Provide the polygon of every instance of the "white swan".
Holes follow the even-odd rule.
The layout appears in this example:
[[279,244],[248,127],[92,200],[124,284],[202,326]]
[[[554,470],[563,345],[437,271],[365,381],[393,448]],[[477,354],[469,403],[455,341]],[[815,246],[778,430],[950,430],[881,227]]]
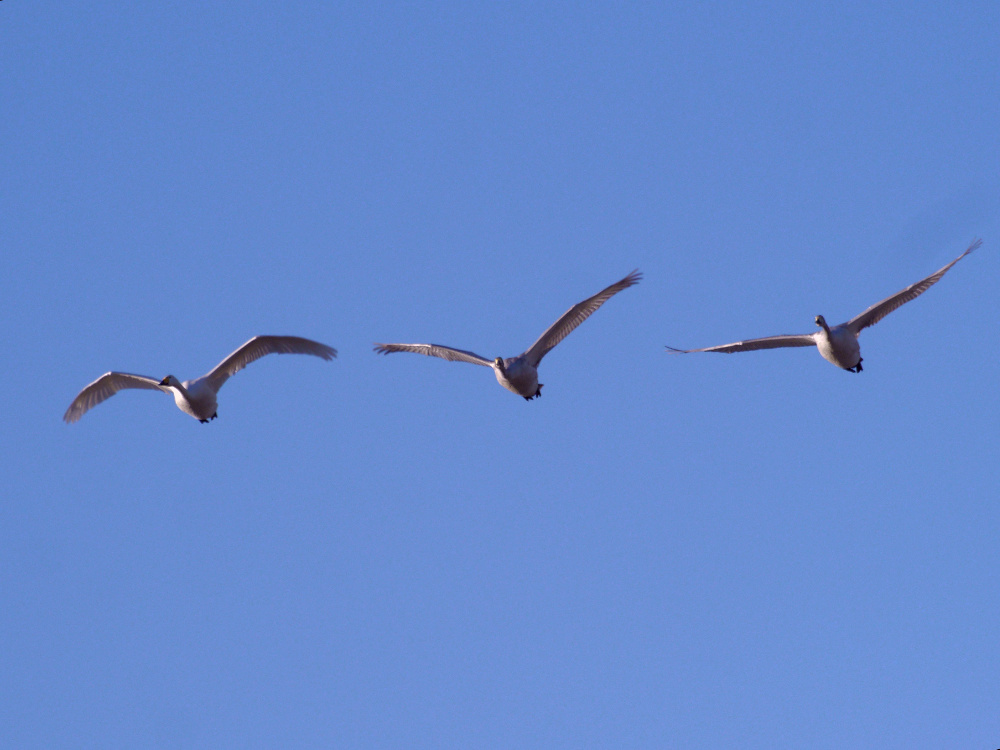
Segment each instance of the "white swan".
[[600,292],[570,308],[551,326],[547,329],[531,347],[522,354],[511,358],[497,357],[492,361],[471,352],[433,344],[376,344],[374,349],[377,353],[410,352],[439,357],[451,361],[459,361],[493,368],[498,382],[507,389],[529,400],[540,396],[543,385],[538,383],[537,367],[544,356],[612,296],[626,288],[637,284],[643,276],[637,269],[620,281],[609,286]]
[[208,374],[196,379],[181,382],[169,374],[161,380],[149,377],[120,372],[108,372],[87,386],[79,393],[65,413],[64,419],[68,424],[78,421],[86,411],[109,398],[120,390],[132,388],[164,391],[172,393],[177,407],[186,413],[204,423],[216,418],[217,393],[230,376],[242,369],[248,364],[268,354],[277,353],[309,354],[329,360],[336,356],[336,349],[308,339],[291,336],[256,336],[248,341],[227,357]]
[[773,336],[700,349],[683,350],[667,347],[672,353],[717,352],[726,353],[787,347],[817,346],[820,354],[828,361],[846,370],[857,373],[862,371],[860,349],[857,339],[862,329],[875,324],[891,312],[920,295],[939,280],[956,263],[981,245],[982,241],[977,238],[961,255],[933,274],[913,284],[872,306],[846,323],[830,328],[822,315],[816,315],[815,322],[822,330],[811,334]]

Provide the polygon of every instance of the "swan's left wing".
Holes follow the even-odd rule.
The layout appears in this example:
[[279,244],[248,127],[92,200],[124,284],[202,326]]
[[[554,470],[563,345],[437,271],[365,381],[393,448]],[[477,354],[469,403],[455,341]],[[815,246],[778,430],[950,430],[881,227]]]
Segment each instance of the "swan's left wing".
[[530,364],[536,367],[544,356],[610,298],[619,292],[638,283],[642,278],[642,274],[636,269],[626,277],[589,298],[575,305],[568,310],[542,334],[539,338],[523,355]]
[[493,363],[478,354],[445,346],[433,344],[409,344],[395,343],[385,344],[377,343],[374,348],[375,353],[386,354],[396,352],[408,352],[437,357],[450,361],[459,361],[483,366],[492,367]]
[[914,299],[942,278],[945,273],[960,260],[983,244],[981,239],[977,239],[962,254],[938,271],[922,280],[911,285],[876,304],[870,307],[846,323],[847,327],[856,335],[865,328],[875,324],[890,313],[906,303]]
[[685,353],[708,352],[728,353],[777,348],[811,346],[816,344],[816,334],[802,334],[798,335],[780,335],[748,340],[706,348],[686,350],[677,349],[666,345],[666,348],[673,353]]
[[333,348],[315,341],[299,337],[262,335],[252,338],[227,357],[209,373],[204,378],[216,391],[234,374],[258,359],[269,354],[285,354],[289,353],[313,355],[329,361],[338,354]]

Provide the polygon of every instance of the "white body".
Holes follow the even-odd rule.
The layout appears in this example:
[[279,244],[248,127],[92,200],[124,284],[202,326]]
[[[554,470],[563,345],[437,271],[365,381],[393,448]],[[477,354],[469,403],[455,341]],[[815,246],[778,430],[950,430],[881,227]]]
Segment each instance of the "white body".
[[174,396],[175,403],[180,410],[203,422],[208,421],[215,416],[217,408],[217,394],[206,381],[204,377],[197,379],[171,384],[168,377],[168,382],[165,386]]
[[819,352],[823,358],[841,368],[849,370],[859,365],[861,358],[857,334],[853,333],[845,323],[830,329],[828,334],[825,330],[813,335]]
[[495,361],[492,365],[498,382],[506,389],[529,400],[536,395],[540,395],[540,386],[538,382],[537,368],[533,366],[522,357],[504,359],[502,370]]

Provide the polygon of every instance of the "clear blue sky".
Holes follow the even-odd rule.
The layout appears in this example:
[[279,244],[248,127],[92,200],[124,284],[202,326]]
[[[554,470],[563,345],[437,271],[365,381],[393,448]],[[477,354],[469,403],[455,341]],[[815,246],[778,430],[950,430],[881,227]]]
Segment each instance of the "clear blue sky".
[[[0,296],[4,364],[0,521],[0,743],[3,747],[674,748],[995,748],[1000,742],[1000,414],[996,287],[1000,269],[1000,6],[996,2],[860,4],[389,3],[76,3],[9,0],[0,4]],[[108,369],[184,378],[201,375],[253,334],[305,335],[338,348],[338,360],[269,356],[232,378],[220,394],[219,420],[200,426],[158,392],[122,392],[69,427],[60,418],[78,390]],[[699,347],[767,334],[813,332],[816,313],[838,323],[949,262],[978,235],[985,243],[927,293],[862,334],[863,374],[841,372],[808,349],[671,357],[662,346]],[[501,388],[487,369],[405,354],[376,357],[373,341],[439,342],[491,356],[519,354],[566,308],[639,267],[646,280],[615,297],[544,359],[544,398],[528,403]]]

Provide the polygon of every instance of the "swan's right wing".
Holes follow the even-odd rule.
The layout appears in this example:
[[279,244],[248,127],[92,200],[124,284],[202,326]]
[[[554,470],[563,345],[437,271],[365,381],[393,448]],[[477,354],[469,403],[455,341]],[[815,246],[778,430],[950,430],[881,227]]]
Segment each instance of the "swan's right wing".
[[459,361],[483,366],[492,367],[492,362],[474,353],[434,344],[406,344],[394,343],[386,344],[376,343],[374,351],[381,354],[387,354],[395,352],[409,352],[438,357],[450,361]]
[[748,340],[706,348],[686,350],[682,350],[667,346],[668,350],[673,353],[713,352],[728,353],[778,348],[811,346],[816,344],[815,334],[802,334],[800,335],[781,335]]
[[249,340],[228,356],[211,371],[204,378],[217,392],[230,377],[251,363],[266,355],[292,353],[313,355],[328,361],[337,356],[337,351],[333,348],[312,340],[296,336],[258,335]]
[[119,372],[108,372],[84,388],[76,397],[64,415],[64,422],[73,423],[78,421],[86,411],[111,397],[121,390],[128,389],[137,389],[160,390],[169,393],[169,388],[160,385],[158,380],[144,376]]
[[963,253],[948,264],[933,274],[913,284],[870,307],[849,321],[846,326],[856,335],[865,328],[875,324],[891,312],[920,295],[943,277],[945,273],[960,260],[983,244],[981,239],[976,239]]
[[523,355],[530,364],[537,367],[543,357],[609,299],[620,291],[637,284],[642,278],[642,273],[636,269],[623,279],[607,287],[598,293],[575,305],[568,310],[539,337]]

